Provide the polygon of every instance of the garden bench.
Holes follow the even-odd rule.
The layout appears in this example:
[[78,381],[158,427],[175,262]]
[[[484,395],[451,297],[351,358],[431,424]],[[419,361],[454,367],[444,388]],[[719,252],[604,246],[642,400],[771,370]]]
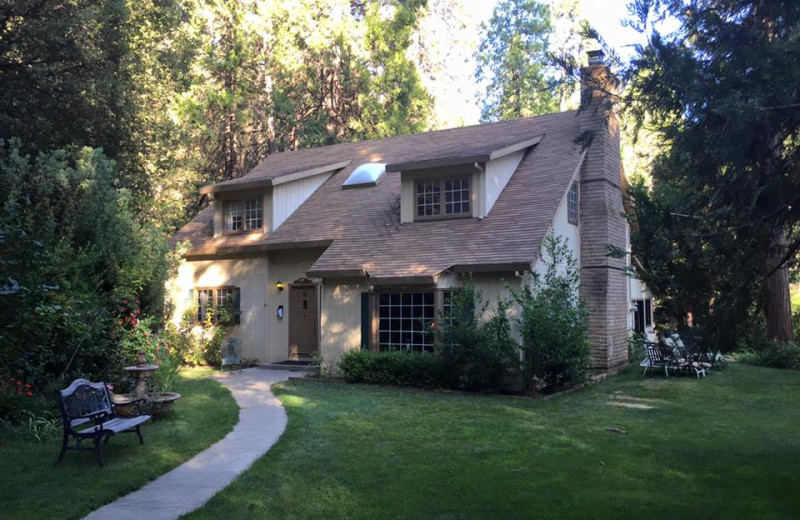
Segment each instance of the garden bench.
[[[83,379],[76,379],[66,390],[56,390],[57,399],[62,418],[63,428],[63,435],[61,451],[55,464],[60,465],[67,450],[81,451],[95,449],[98,465],[102,468],[104,464],[99,444],[103,438],[107,442],[110,437],[119,433],[135,433],[142,445],[143,439],[140,429],[141,424],[149,420],[151,415],[141,415],[130,418],[118,417],[105,383],[101,382],[93,382]],[[88,439],[93,440],[93,447],[82,447],[81,442]],[[75,447],[69,446],[70,437],[75,438]],[[135,402],[138,406],[141,399]]]

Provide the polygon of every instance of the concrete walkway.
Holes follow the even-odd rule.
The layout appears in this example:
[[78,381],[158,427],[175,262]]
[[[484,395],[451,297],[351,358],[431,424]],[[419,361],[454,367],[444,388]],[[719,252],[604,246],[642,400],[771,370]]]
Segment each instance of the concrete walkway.
[[84,518],[91,520],[121,520],[132,519],[160,520],[175,519],[200,507],[270,449],[284,432],[287,422],[287,417],[281,403],[270,391],[270,386],[274,383],[286,380],[291,376],[302,376],[303,373],[253,368],[240,371],[226,372],[214,378],[230,390],[240,408],[239,421],[231,432],[220,441],[183,464],[139,489],[93,512]]

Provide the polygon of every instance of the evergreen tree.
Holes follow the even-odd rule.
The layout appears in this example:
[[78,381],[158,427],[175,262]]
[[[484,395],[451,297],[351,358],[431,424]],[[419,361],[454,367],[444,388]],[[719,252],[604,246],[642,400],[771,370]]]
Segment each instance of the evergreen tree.
[[649,20],[667,15],[679,21],[678,31],[665,35],[653,30],[628,73],[628,113],[637,123],[658,122],[663,148],[652,169],[652,191],[638,187],[634,193],[639,231],[632,236],[633,253],[644,259],[644,279],[660,294],[697,292],[699,301],[688,300],[686,310],[697,314],[720,331],[737,323],[751,309],[764,315],[767,338],[789,342],[793,339],[789,300],[789,268],[796,259],[800,241],[798,233],[800,177],[800,44],[795,36],[800,28],[800,5],[786,1],[704,0],[643,0],[635,4],[640,29],[650,28]]
[[538,115],[557,111],[558,101],[553,91],[552,74],[550,70],[549,40],[553,30],[549,5],[532,0],[503,0],[497,4],[488,25],[482,27],[482,40],[476,57],[478,64],[476,75],[478,81],[487,85],[482,108],[481,121],[505,120]]

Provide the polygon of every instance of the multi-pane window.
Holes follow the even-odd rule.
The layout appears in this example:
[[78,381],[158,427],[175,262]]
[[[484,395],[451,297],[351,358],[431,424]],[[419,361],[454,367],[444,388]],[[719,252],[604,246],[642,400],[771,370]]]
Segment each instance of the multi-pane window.
[[249,200],[245,202],[244,220],[245,230],[252,230],[262,228],[263,215],[262,202],[261,200]]
[[441,214],[441,187],[439,181],[422,181],[417,183],[417,216],[436,216]]
[[470,181],[469,177],[419,181],[416,184],[416,217],[433,217],[469,215],[471,198]]
[[222,321],[227,322],[238,323],[239,319],[239,315],[238,302],[239,288],[233,287],[220,287],[222,288],[198,289],[195,290],[196,298],[196,321],[203,322],[210,316],[214,322],[218,322]]
[[229,201],[225,202],[225,231],[230,232],[255,230],[262,227],[263,217],[263,209],[261,200],[249,200],[245,201]]
[[196,291],[197,299],[197,316],[196,318],[198,322],[205,322],[207,314],[210,309],[213,305],[214,301],[213,289],[200,289]]
[[434,292],[400,292],[396,293],[379,293],[378,309],[379,315],[379,349],[384,350],[433,351],[433,339],[430,328],[434,320],[435,309]]
[[577,182],[572,184],[568,193],[568,221],[573,224],[577,224],[579,219],[579,186]]
[[470,182],[468,178],[461,178],[459,179],[449,179],[444,181],[445,193],[445,214],[468,214],[470,211],[470,191],[469,184]]

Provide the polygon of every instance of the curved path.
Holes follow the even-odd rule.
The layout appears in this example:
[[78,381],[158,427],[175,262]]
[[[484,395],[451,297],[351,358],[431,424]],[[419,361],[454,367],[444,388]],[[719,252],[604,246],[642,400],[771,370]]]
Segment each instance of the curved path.
[[270,390],[271,385],[303,373],[253,368],[247,370],[227,372],[213,377],[230,390],[240,408],[239,421],[231,432],[221,440],[176,468],[137,490],[97,510],[84,518],[91,520],[111,519],[116,520],[136,519],[159,520],[175,519],[200,507],[216,493],[224,488],[273,446],[284,431],[287,423],[287,417],[283,406]]

